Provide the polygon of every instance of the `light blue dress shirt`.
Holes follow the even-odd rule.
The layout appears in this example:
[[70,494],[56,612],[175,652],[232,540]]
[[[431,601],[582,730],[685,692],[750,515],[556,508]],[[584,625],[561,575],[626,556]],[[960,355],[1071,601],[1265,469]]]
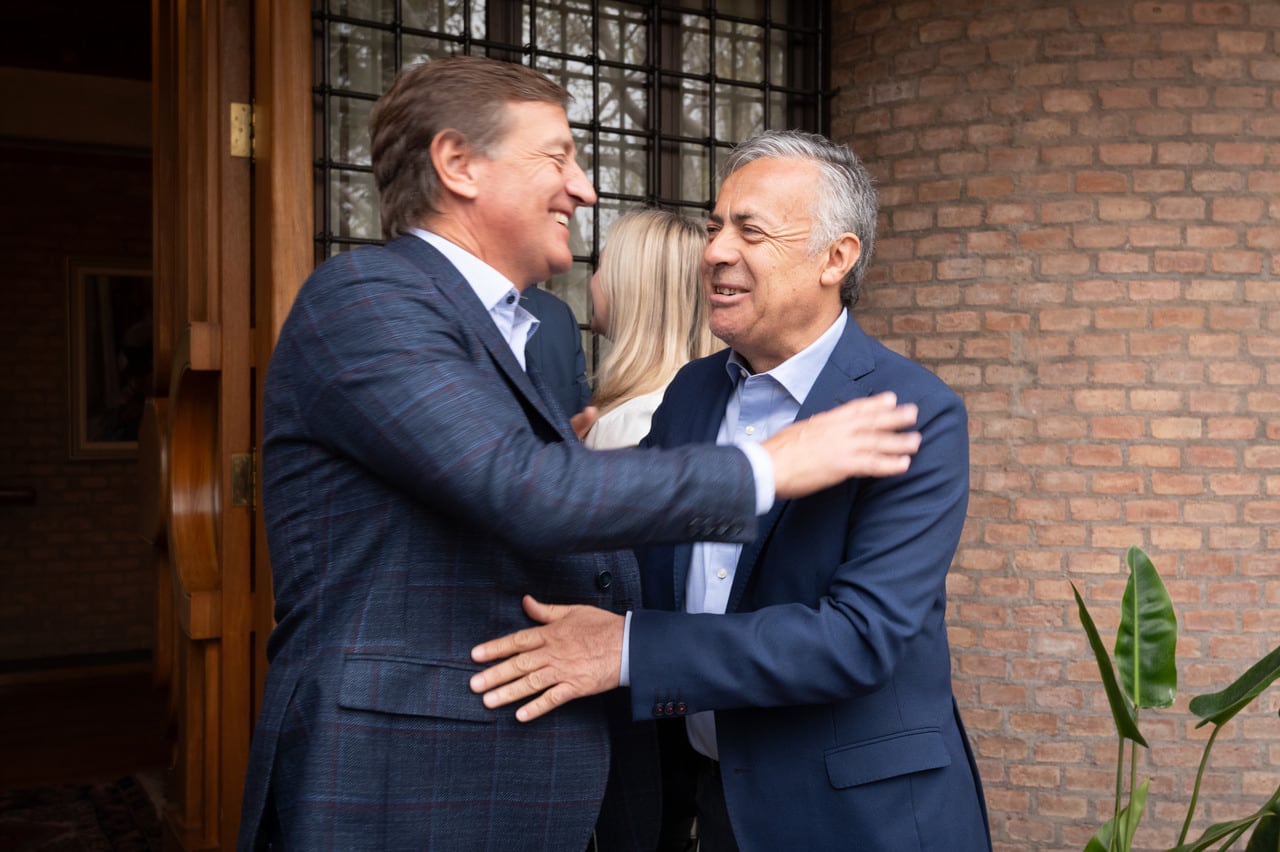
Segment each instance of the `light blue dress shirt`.
[[[718,445],[736,445],[747,455],[755,477],[757,497],[757,515],[764,515],[771,509],[776,496],[772,459],[760,443],[791,423],[838,342],[847,322],[847,310],[843,310],[833,324],[807,348],[766,373],[752,375],[738,354],[732,351],[725,366],[735,384],[735,391],[730,397],[717,439]],[[724,614],[742,545],[703,542],[695,545],[686,586],[686,612]],[[701,752],[718,760],[714,737],[714,720],[711,711],[689,717],[691,740]],[[619,686],[629,687],[630,632],[632,612],[628,611],[625,616]],[[695,738],[694,727],[710,732]]]
[[[752,374],[737,353],[731,353],[726,367],[735,383],[735,390],[729,399],[717,438],[718,445],[756,445],[792,423],[843,333],[847,320],[846,309],[819,339],[769,372]],[[725,613],[743,545],[734,543],[702,542],[694,545],[685,591],[685,611],[691,613]],[[701,754],[719,760],[713,711],[695,713],[686,720],[691,744]]]

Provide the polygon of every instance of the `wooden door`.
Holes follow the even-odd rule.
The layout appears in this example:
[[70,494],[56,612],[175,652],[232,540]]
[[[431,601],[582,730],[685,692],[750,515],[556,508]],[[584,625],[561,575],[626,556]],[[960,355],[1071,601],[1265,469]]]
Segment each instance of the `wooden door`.
[[309,5],[289,0],[153,0],[153,68],[155,352],[154,387],[140,441],[144,490],[143,532],[149,541],[157,580],[156,677],[169,689],[173,761],[165,783],[165,847],[185,850],[234,849],[252,725],[259,706],[265,666],[264,645],[272,623],[270,582],[254,477],[262,376],[284,314],[312,262]]

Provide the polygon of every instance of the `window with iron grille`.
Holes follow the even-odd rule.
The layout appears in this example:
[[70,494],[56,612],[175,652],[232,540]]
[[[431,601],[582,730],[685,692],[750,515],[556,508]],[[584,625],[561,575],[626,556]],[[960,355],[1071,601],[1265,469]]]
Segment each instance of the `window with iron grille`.
[[[596,208],[579,210],[570,226],[574,268],[545,285],[569,303],[584,326],[589,317],[588,282],[609,225],[620,212],[640,206],[660,205],[702,218],[713,201],[718,160],[732,145],[764,129],[826,130],[823,37],[828,3],[781,0],[678,0],[669,3],[603,0],[316,0],[313,10],[315,53],[317,260],[356,245],[382,241],[377,194],[371,171],[368,119],[372,104],[402,66],[456,54],[482,55],[530,65],[560,83],[573,95],[568,114],[583,168],[600,196]],[[599,341],[589,339],[588,360],[595,364]]]

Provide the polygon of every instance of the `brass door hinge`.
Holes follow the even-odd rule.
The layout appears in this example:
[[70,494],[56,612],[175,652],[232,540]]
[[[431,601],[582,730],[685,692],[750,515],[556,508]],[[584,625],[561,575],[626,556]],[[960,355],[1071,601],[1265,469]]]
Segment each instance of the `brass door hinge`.
[[256,471],[256,452],[231,454],[231,498],[232,506],[251,509],[255,507]]
[[230,153],[232,157],[247,158],[252,158],[253,154],[254,135],[253,131],[254,113],[251,104],[232,102],[230,106]]

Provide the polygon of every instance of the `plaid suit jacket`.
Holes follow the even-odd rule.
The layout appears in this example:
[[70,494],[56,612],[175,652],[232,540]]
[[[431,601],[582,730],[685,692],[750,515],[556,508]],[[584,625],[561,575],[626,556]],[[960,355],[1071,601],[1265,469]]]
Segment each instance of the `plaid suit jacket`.
[[668,451],[591,452],[574,438],[565,419],[518,364],[481,304],[454,267],[424,241],[406,236],[387,245],[349,251],[327,261],[305,282],[283,327],[264,385],[263,501],[276,603],[264,701],[255,730],[245,791],[239,849],[263,848],[273,836],[289,850],[583,850],[600,805],[609,758],[604,705],[597,699],[581,700],[530,724],[516,723],[513,708],[489,711],[469,688],[474,644],[530,625],[520,606],[521,595],[621,610],[638,602],[638,580],[627,545],[707,537],[744,541],[754,535],[754,488],[746,458],[737,450],[709,447]]

